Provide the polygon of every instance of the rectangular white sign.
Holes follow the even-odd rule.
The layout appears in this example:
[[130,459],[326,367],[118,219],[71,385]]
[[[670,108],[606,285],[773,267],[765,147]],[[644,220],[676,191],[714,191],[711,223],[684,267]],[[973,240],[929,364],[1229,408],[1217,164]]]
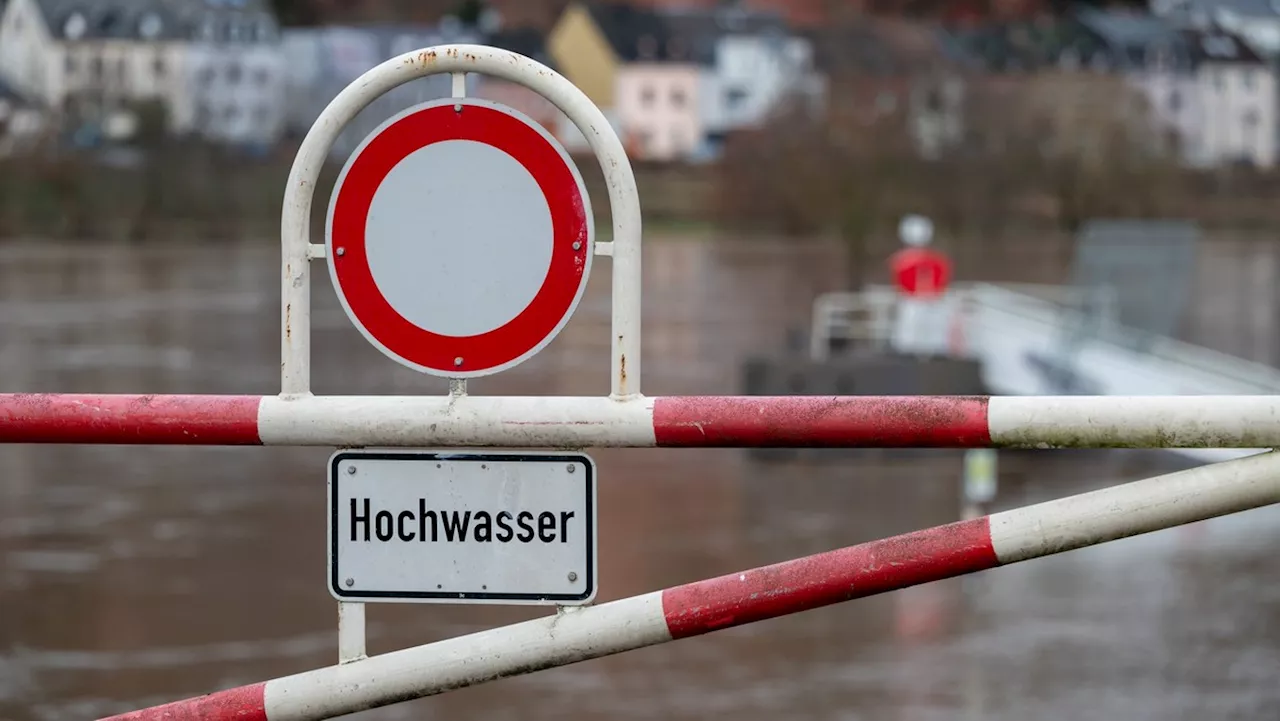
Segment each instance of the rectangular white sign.
[[329,589],[338,600],[357,602],[390,602],[576,605],[590,602],[596,594],[596,467],[589,455],[572,452],[508,451],[342,450],[331,456],[329,467]]

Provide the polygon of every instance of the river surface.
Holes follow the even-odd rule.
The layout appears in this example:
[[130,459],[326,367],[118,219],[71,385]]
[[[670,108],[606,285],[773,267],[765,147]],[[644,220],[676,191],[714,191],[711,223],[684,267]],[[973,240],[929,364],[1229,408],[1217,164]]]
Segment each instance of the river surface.
[[[917,588],[359,714],[359,719],[887,719],[895,721],[1030,719],[1276,719],[1280,701],[1280,511],[1264,509]],[[15,721],[92,718],[330,664],[336,659],[336,605],[325,589],[325,463],[331,449],[0,446],[0,719]],[[0,391],[277,393],[279,316],[278,249],[267,243],[119,247],[14,242],[0,248]],[[600,468],[600,602],[957,519],[960,458],[956,453],[816,455],[785,462],[755,462],[740,450],[592,450]],[[740,364],[748,354],[777,352],[790,328],[803,328],[814,294],[838,287],[838,262],[807,246],[653,242],[646,249],[643,383],[646,394],[736,393]],[[608,392],[608,262],[602,258],[577,316],[541,355],[504,375],[470,384],[476,394],[603,394]],[[315,264],[314,391],[334,394],[441,393],[443,385],[395,365],[365,343],[340,310],[322,263]],[[1169,453],[1056,451],[1002,454],[998,510],[1160,473],[1183,464]],[[544,614],[539,608],[377,605],[369,607],[369,652],[384,652]]]

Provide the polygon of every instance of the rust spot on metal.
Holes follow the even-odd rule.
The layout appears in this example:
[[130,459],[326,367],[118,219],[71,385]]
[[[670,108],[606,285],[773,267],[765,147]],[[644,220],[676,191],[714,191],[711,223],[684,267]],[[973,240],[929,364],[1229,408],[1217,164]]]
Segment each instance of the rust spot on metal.
[[286,339],[291,338],[291,303],[286,304],[285,312],[284,331]]
[[[624,388],[627,380],[627,360],[625,354],[621,354],[620,359],[619,379]],[[619,340],[621,340],[622,336],[619,336]]]

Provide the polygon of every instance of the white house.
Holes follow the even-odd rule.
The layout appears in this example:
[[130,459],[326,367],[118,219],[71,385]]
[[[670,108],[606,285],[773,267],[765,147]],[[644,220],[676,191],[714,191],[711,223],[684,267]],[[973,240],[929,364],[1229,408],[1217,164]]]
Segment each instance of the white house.
[[1280,0],[1150,0],[1151,13],[1181,28],[1205,30],[1212,28],[1219,28],[1240,36],[1255,52],[1268,59],[1280,58]]
[[1187,31],[1186,35],[1193,59],[1193,70],[1186,91],[1189,100],[1184,131],[1188,159],[1203,165],[1237,162],[1244,162],[1260,167],[1271,167],[1276,163],[1277,117],[1277,79],[1275,70],[1245,43],[1240,37],[1220,31]]
[[726,132],[761,126],[782,103],[802,102],[811,107],[821,99],[825,84],[821,75],[815,68],[814,50],[810,40],[791,31],[780,15],[729,5],[709,10],[695,9],[670,9],[662,11],[672,37],[691,50],[691,57],[702,66],[698,99],[704,132],[712,153]]
[[1087,67],[1118,72],[1126,77],[1146,98],[1158,130],[1177,134],[1184,160],[1192,166],[1206,167],[1243,162],[1266,168],[1276,163],[1277,117],[1277,84],[1275,70],[1239,36],[1222,29],[1177,29],[1156,17],[1130,13],[1082,9],[1074,13],[1082,28],[1094,34],[1096,49],[1091,52]]
[[283,108],[282,62],[277,21],[265,0],[10,0],[0,15],[0,76],[16,89],[58,111],[104,116],[138,101],[157,100],[168,110],[171,131],[196,133],[214,140],[249,144],[272,143],[281,131]]

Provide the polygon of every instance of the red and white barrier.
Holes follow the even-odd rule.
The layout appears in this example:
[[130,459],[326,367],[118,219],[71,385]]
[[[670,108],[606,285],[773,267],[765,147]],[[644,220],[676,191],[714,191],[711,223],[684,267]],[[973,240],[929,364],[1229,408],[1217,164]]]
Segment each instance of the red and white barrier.
[[108,721],[222,721],[298,721],[329,718],[506,677],[573,663],[794,613],[1280,502],[1280,455],[1272,452],[1202,467],[828,552],[595,606],[561,610],[556,615],[113,717]]
[[371,446],[646,447],[1017,447],[1268,448],[1280,446],[1280,396],[1215,396],[1136,397],[824,396],[776,397],[750,396],[632,397],[623,401],[604,397],[433,397],[120,395],[0,394],[0,443]]

